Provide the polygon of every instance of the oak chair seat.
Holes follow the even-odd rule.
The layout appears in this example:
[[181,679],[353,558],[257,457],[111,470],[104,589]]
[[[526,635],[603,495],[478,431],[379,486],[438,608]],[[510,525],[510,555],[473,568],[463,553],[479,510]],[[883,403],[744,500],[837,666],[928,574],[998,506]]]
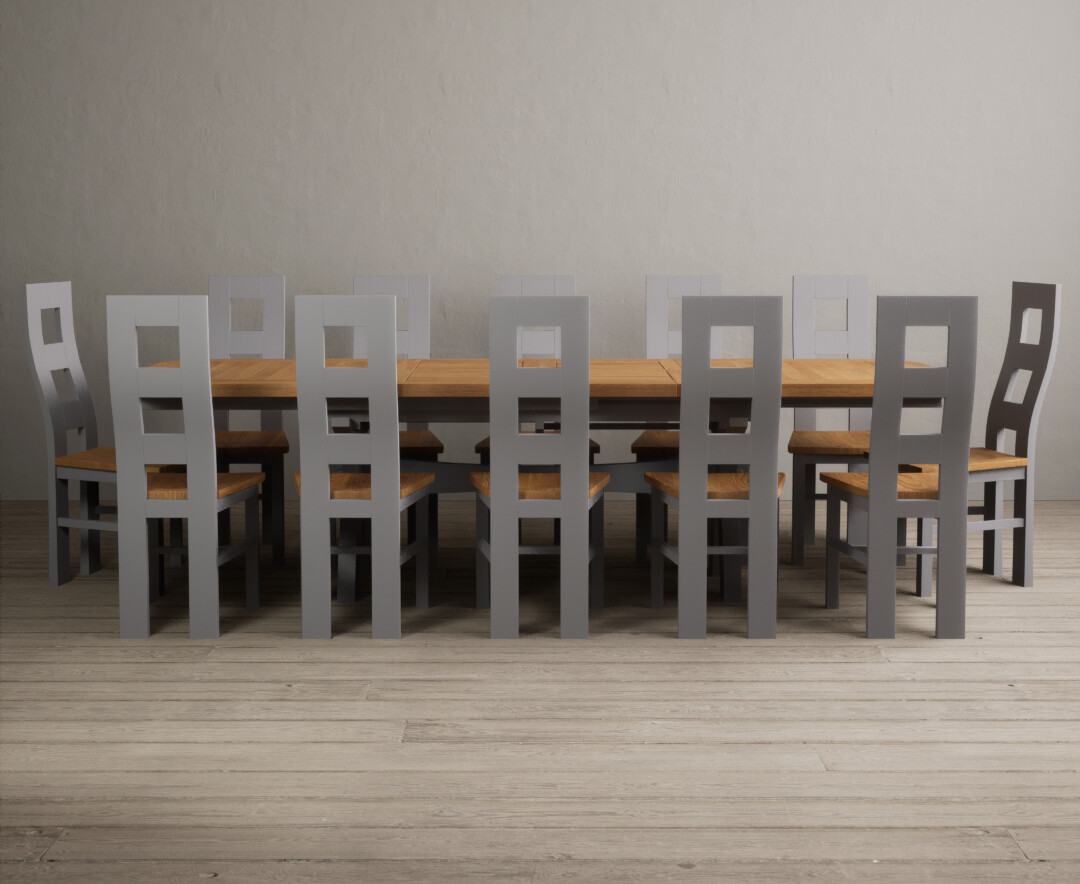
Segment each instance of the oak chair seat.
[[1028,466],[1028,457],[1012,455],[985,448],[970,448],[969,453],[969,462],[968,466],[969,472],[975,472],[987,470],[1020,468]]
[[787,450],[790,454],[851,457],[864,457],[868,454],[870,442],[870,430],[829,431],[817,430],[796,430],[791,433]]
[[289,442],[285,432],[281,430],[256,431],[236,430],[217,430],[215,434],[215,443],[219,455],[238,456],[263,456],[284,454],[290,451]]
[[[147,473],[147,498],[157,500],[188,500],[187,473],[163,472],[154,474]],[[217,498],[221,499],[261,484],[266,478],[265,473],[240,472],[238,473],[217,473]]]
[[[714,500],[749,500],[749,473],[709,473],[707,484],[708,488],[707,497]],[[679,474],[675,472],[645,472],[644,477],[646,483],[673,498],[679,498]],[[777,496],[779,497],[786,480],[785,473],[777,473]]]
[[[80,452],[75,452],[55,458],[55,465],[59,467],[116,473],[115,447],[100,446]],[[147,465],[147,473],[182,471],[183,467],[179,465]]]
[[666,459],[678,457],[679,451],[679,432],[675,430],[645,430],[631,443],[631,453],[639,457],[646,456],[646,459]]
[[[490,450],[490,436],[479,441],[474,447],[475,454],[488,454]],[[596,454],[600,452],[600,444],[590,438],[589,443],[589,448],[590,454]],[[559,432],[555,430],[544,430],[545,433]]]
[[[931,466],[918,466],[919,472],[902,471],[898,474],[897,491],[897,500],[938,500],[938,465]],[[822,473],[820,477],[826,485],[862,498],[868,498],[869,473]]]
[[[519,499],[524,500],[560,500],[560,489],[561,477],[559,473],[519,473]],[[490,472],[471,472],[469,476],[471,484],[485,497],[490,498],[491,494]],[[590,499],[596,495],[610,483],[610,474],[605,472],[590,472],[588,495]]]
[[[334,500],[371,500],[371,473],[333,472],[330,476],[330,498]],[[418,491],[433,484],[435,480],[434,473],[423,472],[419,473],[400,473],[400,498],[404,499]],[[301,493],[301,475],[298,471],[293,477],[297,492]]]

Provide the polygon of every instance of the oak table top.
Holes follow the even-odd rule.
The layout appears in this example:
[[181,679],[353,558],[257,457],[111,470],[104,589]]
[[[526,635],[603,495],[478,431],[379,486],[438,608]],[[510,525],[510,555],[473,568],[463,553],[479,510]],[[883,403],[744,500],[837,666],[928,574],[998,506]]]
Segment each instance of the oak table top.
[[[782,396],[786,399],[868,399],[873,393],[874,363],[873,359],[807,358],[783,360]],[[590,397],[595,398],[659,399],[679,397],[681,384],[681,360],[635,359],[590,359]],[[399,396],[403,398],[488,398],[488,359],[400,359],[398,363]],[[223,398],[296,398],[295,360],[290,359],[217,359],[210,361],[213,396]],[[750,360],[714,360],[713,365],[739,366],[752,364]],[[363,364],[363,360],[331,359],[331,365]]]

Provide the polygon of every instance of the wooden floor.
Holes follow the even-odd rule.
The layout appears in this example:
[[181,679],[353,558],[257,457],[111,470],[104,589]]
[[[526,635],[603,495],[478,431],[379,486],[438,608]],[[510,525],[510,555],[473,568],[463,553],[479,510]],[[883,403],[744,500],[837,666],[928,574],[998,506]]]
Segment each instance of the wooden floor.
[[[890,642],[863,639],[862,574],[847,563],[840,611],[823,610],[823,552],[813,547],[804,569],[780,568],[780,637],[774,641],[746,641],[744,607],[711,605],[709,639],[696,642],[675,639],[674,569],[665,610],[648,609],[647,572],[632,565],[632,504],[608,503],[608,608],[593,615],[593,637],[581,643],[558,640],[554,563],[523,579],[523,638],[490,642],[485,614],[472,609],[471,505],[447,502],[442,513],[446,550],[434,575],[431,610],[406,609],[402,641],[371,641],[367,603],[334,607],[335,640],[300,641],[296,511],[291,511],[288,567],[274,571],[264,556],[264,607],[245,612],[240,568],[223,569],[223,637],[217,641],[188,640],[183,570],[169,571],[170,591],[153,607],[154,637],[142,642],[116,638],[115,542],[104,545],[105,570],[55,590],[46,585],[43,504],[2,505],[2,732],[2,878],[6,881],[147,881],[296,882],[604,880],[781,881],[799,877],[855,881],[1080,880],[1080,503],[1039,504],[1035,589],[1023,590],[969,569],[968,640],[933,640],[934,602],[913,597],[914,568],[900,569],[898,637]],[[780,533],[785,556],[789,518],[785,509]]]

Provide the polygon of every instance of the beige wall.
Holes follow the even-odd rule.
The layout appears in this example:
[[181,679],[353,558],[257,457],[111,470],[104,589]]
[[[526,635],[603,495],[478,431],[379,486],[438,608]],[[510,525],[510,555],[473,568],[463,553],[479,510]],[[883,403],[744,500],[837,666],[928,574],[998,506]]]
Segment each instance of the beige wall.
[[[21,301],[26,281],[73,280],[79,343],[107,441],[111,439],[105,351],[105,295],[113,293],[202,293],[209,273],[284,272],[289,293],[349,293],[354,272],[431,272],[434,356],[482,355],[486,348],[486,301],[500,272],[569,272],[592,301],[592,346],[597,356],[642,354],[645,274],[721,272],[727,293],[789,294],[791,273],[865,272],[874,294],[973,294],[981,297],[979,383],[974,423],[979,437],[1005,337],[1011,279],[1059,282],[1065,287],[1064,344],[1043,416],[1037,494],[1044,498],[1080,498],[1077,293],[1080,287],[1080,4],[1076,0],[884,2],[665,2],[661,0],[390,2],[4,1],[0,23],[0,291],[2,295],[3,447],[0,493],[13,499],[44,496],[43,431],[24,351]],[[477,431],[440,430],[464,454]],[[612,454],[628,449],[625,435],[605,439]]]

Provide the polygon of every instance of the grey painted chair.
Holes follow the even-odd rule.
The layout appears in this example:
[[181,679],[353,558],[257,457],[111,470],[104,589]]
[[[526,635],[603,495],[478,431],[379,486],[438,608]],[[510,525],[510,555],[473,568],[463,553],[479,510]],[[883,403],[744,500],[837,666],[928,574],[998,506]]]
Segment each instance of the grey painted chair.
[[[396,330],[396,350],[398,358],[430,359],[430,275],[355,275],[353,281],[353,295],[365,297],[394,297],[400,309],[403,304],[408,328]],[[427,423],[410,422],[399,433],[400,456],[408,461],[437,462],[445,444],[430,429]],[[435,568],[438,551],[438,494],[430,494],[428,509],[429,565]],[[366,358],[365,343],[358,335],[354,340],[353,358]],[[416,537],[416,508],[410,508],[408,515],[408,527],[410,541]],[[353,420],[348,425],[359,428],[359,422]]]
[[[972,297],[878,297],[876,359],[868,473],[822,473],[827,490],[826,607],[839,606],[839,555],[842,551],[867,567],[866,629],[868,638],[895,637],[896,554],[937,555],[938,590],[936,635],[940,638],[963,638],[965,631],[967,467],[973,398],[977,337],[977,299]],[[935,367],[905,367],[905,347],[910,328],[947,327],[948,351],[945,365]],[[905,399],[940,400],[940,430],[935,434],[902,434],[901,419]],[[922,530],[917,547],[897,546],[896,526],[898,518],[938,519],[938,546],[925,545]],[[840,539],[840,503],[867,513],[868,535],[865,547]],[[904,471],[904,464],[924,464],[921,472]]]
[[[150,597],[161,591],[164,552],[162,520],[187,519],[190,632],[191,638],[216,638],[219,634],[218,566],[238,556],[245,555],[247,603],[250,608],[258,605],[258,496],[264,473],[220,473],[217,468],[209,355],[208,306],[206,296],[109,296],[107,300],[109,374],[117,461],[120,635],[125,638],[148,637]],[[138,329],[147,328],[176,328],[179,337],[180,361],[179,367],[140,366]],[[245,505],[245,538],[237,544],[219,545],[217,514],[241,503]],[[144,408],[161,406],[181,408],[184,429],[181,433],[148,432],[144,424]],[[146,467],[156,464],[181,466],[184,471],[149,473]]]
[[[646,277],[646,359],[679,359],[682,354],[682,327],[672,328],[672,314],[685,297],[704,296],[720,296],[722,292],[722,277],[718,275],[695,276],[691,275],[651,275]],[[631,444],[631,452],[638,462],[652,462],[677,459],[679,454],[679,435],[676,429],[652,428],[641,432]],[[646,565],[651,538],[650,493],[639,493],[636,497],[636,560],[639,565]],[[722,342],[719,334],[714,334],[711,343],[712,358],[722,358]]]
[[[563,297],[575,295],[575,278],[571,275],[499,275],[499,295],[519,297]],[[558,338],[551,329],[536,328],[523,331],[519,347],[523,358],[548,355],[556,359],[560,357]]]
[[[285,356],[285,276],[263,275],[217,275],[209,278],[210,353],[212,359],[248,357],[282,360]],[[259,431],[232,430],[229,426],[230,416],[228,410],[215,410],[215,424],[219,469],[226,472],[233,465],[258,464],[267,477],[262,497],[264,543],[272,544],[274,564],[283,564],[285,540],[284,513],[285,455],[289,450],[289,442],[283,429],[281,410],[261,410]],[[261,328],[257,330],[241,330],[233,327],[235,302],[247,302],[261,311]],[[222,519],[222,527],[227,533],[227,516]]]
[[[88,574],[100,569],[100,530],[117,531],[117,522],[100,518],[116,509],[100,505],[99,484],[116,482],[116,461],[114,448],[98,446],[97,421],[92,399],[80,361],[75,336],[70,282],[30,284],[26,286],[27,341],[31,367],[36,383],[46,428],[46,451],[49,467],[48,495],[49,513],[49,585],[57,586],[70,581],[69,532],[73,527],[81,531],[81,573]],[[79,483],[79,516],[69,516],[69,484],[72,480]],[[44,327],[50,325],[50,341],[46,341]]]
[[[371,564],[372,633],[375,638],[395,638],[401,635],[401,565],[410,558],[416,558],[416,599],[419,607],[426,607],[428,598],[427,508],[429,487],[434,483],[434,473],[400,473],[396,335],[396,299],[389,297],[346,297],[300,296],[295,299],[298,410],[301,470],[294,478],[301,495],[301,578],[303,637],[328,639],[331,635],[331,554],[339,556],[338,598],[341,602],[355,600],[355,580],[342,574],[341,561],[350,559],[354,575],[357,556],[368,556]],[[367,366],[327,366],[326,329],[339,327],[352,329],[353,338],[362,337]],[[365,432],[335,433],[329,419],[335,411],[342,414],[366,413]],[[400,535],[400,511],[416,506],[418,537],[402,549]],[[341,542],[331,545],[331,519],[342,520]],[[366,523],[370,543],[360,544],[361,524]],[[330,472],[333,464],[356,470]]]
[[[646,472],[645,479],[652,488],[652,588],[654,608],[663,604],[664,558],[678,563],[678,633],[683,638],[703,638],[706,634],[707,600],[707,562],[710,555],[748,555],[748,637],[771,638],[776,636],[778,498],[785,477],[777,471],[782,372],[782,297],[712,297],[688,299],[683,305],[683,345],[679,472]],[[711,367],[711,338],[725,327],[753,327],[753,363],[751,367]],[[709,520],[748,519],[747,545],[709,545]],[[664,506],[680,511],[677,547],[665,542]],[[749,423],[744,432],[716,431],[717,426],[727,426],[732,412],[743,413],[749,401]],[[748,467],[748,472],[711,472],[713,466]]]
[[[797,276],[793,277],[792,302],[793,356],[797,358],[833,357],[870,358],[869,282],[866,276]],[[866,464],[869,443],[870,409],[849,409],[847,430],[826,431],[817,429],[817,410],[813,408],[795,408],[794,413],[795,426],[788,443],[788,450],[793,456],[792,483],[792,565],[803,565],[805,546],[816,543],[815,508],[817,500],[825,499],[826,495],[817,493],[817,468],[819,464]],[[817,327],[818,302],[824,300],[843,302],[847,326],[841,330],[822,330]]]
[[[988,413],[984,448],[970,448],[968,461],[969,485],[983,484],[984,504],[968,507],[968,512],[983,518],[967,521],[968,532],[983,532],[983,572],[997,576],[1003,575],[1002,533],[1010,527],[1013,531],[1012,583],[1023,586],[1033,586],[1034,475],[1037,431],[1040,411],[1055,360],[1060,323],[1061,294],[1059,285],[1013,282],[1009,338]],[[917,579],[920,594],[930,594],[930,558],[921,556]],[[1007,519],[1003,516],[1004,484],[1014,482],[1013,515]],[[932,538],[932,523],[928,520],[919,523],[920,537]],[[1016,436],[1010,454],[1006,438],[1010,432]],[[1038,330],[1034,340],[1029,340],[1031,330]]]
[[[585,638],[588,634],[589,608],[603,605],[603,491],[611,476],[589,470],[589,299],[579,296],[527,296],[490,299],[489,338],[490,380],[490,472],[471,472],[470,479],[477,491],[477,606],[490,607],[492,638],[516,638],[519,632],[519,554],[558,554],[560,558],[560,625],[563,638]],[[555,518],[561,523],[560,540],[552,547],[522,547],[519,542],[519,523],[523,518]],[[558,364],[539,366],[522,365],[522,351],[532,356],[561,354]],[[522,431],[522,423],[542,423],[553,416],[560,426],[558,433]],[[539,329],[547,335],[548,354],[535,352],[541,338],[529,339],[530,333]]]

